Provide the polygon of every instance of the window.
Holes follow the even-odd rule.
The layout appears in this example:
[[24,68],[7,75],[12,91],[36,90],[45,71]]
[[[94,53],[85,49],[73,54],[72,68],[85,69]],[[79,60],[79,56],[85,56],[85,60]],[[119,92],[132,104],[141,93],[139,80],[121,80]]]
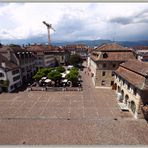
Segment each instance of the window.
[[123,86],[125,84],[125,80],[123,80]]
[[4,77],[4,74],[2,73],[0,73],[0,77]]
[[128,82],[128,91],[130,88],[130,84]]
[[104,86],[105,85],[105,81],[103,80],[102,79],[101,85]]
[[111,87],[114,83],[114,81],[111,81]]
[[103,65],[104,69],[106,66],[105,62]]
[[103,76],[105,76],[105,72],[103,70],[102,75]]
[[12,70],[12,75],[14,75],[20,72],[18,71],[20,70],[14,70],[13,72]]
[[116,66],[116,64],[113,64],[112,67],[115,68]]
[[26,69],[22,68],[22,72],[26,71],[24,70]]
[[108,57],[107,53],[103,53],[103,58],[107,58]]
[[20,78],[20,76],[17,76],[13,78],[13,81],[19,80]]
[[111,76],[114,76],[114,72],[112,72]]
[[10,87],[11,91],[13,89],[13,85],[11,85]]
[[137,89],[135,87],[134,89],[134,95],[138,94],[137,93]]

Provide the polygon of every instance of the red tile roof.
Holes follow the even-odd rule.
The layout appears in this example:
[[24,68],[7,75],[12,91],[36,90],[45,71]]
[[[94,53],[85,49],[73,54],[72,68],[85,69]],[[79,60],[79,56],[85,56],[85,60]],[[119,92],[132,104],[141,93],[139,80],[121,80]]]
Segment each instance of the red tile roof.
[[51,46],[45,45],[30,45],[32,46],[28,46],[26,49],[27,51],[36,52],[64,52],[64,49],[59,47],[50,45]]
[[117,74],[127,81],[132,84],[136,87],[143,90],[148,89],[148,86],[144,84],[145,80],[145,76],[147,76],[146,74],[148,71],[148,63],[146,62],[141,62],[137,60],[132,60],[128,61],[120,65],[120,67],[114,72]]
[[125,68],[128,69],[129,69],[144,76],[146,76],[148,73],[148,62],[144,62],[137,60],[129,60],[129,61],[122,64],[120,66]]
[[18,45],[8,45],[0,47],[0,53],[4,53],[8,51],[9,50],[12,52],[24,52],[25,50],[25,49]]
[[[91,57],[94,61],[126,61],[130,59],[135,59],[135,58],[131,49],[123,47],[117,44],[113,43],[114,44],[104,44],[100,46],[93,51],[92,50]],[[103,56],[103,54],[106,54],[106,57]]]
[[92,54],[91,53],[91,58],[95,61],[126,61],[130,59],[135,59],[135,58],[132,52],[130,51],[128,52],[106,52],[104,53],[108,56],[105,58],[103,58],[103,53],[96,53],[96,56]]
[[2,69],[2,65],[1,64],[4,63],[5,63],[6,68],[4,69],[9,70],[19,68],[19,66],[18,66],[14,63],[10,61],[5,57],[1,54],[0,53],[0,66]]
[[111,44],[102,44],[102,45],[97,47],[95,50],[96,51],[131,51],[131,49],[126,47],[124,47],[118,44],[114,43],[109,43]]
[[127,81],[131,84],[140,89],[146,89],[144,88],[145,86],[144,85],[145,77],[144,77],[133,72],[129,70],[122,67],[120,67],[114,72],[117,74]]

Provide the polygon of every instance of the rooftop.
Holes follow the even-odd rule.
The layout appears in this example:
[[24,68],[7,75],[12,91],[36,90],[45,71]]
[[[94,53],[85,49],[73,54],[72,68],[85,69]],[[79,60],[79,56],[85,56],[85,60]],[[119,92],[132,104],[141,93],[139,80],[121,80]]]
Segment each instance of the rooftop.
[[133,85],[138,88],[143,90],[148,89],[148,86],[146,85],[144,85],[145,79],[146,75],[147,77],[148,67],[148,63],[139,61],[137,60],[130,60],[120,65],[120,67],[114,72],[119,75],[124,79],[126,80]]
[[129,61],[122,64],[120,66],[130,70],[144,76],[147,76],[148,72],[148,63],[147,62],[143,62],[138,60],[129,60]]
[[0,68],[3,68],[4,68],[4,67],[2,67],[2,63],[5,63],[5,67],[6,70],[9,70],[18,68],[18,66],[14,63],[10,61],[5,57],[1,54],[0,55]]
[[0,53],[3,53],[8,51],[9,50],[12,52],[20,52],[27,51],[25,49],[18,45],[15,45],[11,44],[13,45],[9,45],[1,46],[0,49]]
[[35,52],[64,52],[64,49],[57,46],[48,45],[50,46],[46,45],[33,45],[26,47],[27,52],[28,51]]
[[91,53],[91,58],[95,61],[126,61],[130,59],[135,59],[134,55],[133,54],[131,49],[123,47],[117,44],[113,43],[114,44],[104,44],[97,48]]
[[105,51],[131,51],[131,49],[126,47],[124,47],[116,43],[108,43],[110,44],[104,43],[106,44],[103,44],[99,46],[94,50],[97,51],[102,51],[100,52]]

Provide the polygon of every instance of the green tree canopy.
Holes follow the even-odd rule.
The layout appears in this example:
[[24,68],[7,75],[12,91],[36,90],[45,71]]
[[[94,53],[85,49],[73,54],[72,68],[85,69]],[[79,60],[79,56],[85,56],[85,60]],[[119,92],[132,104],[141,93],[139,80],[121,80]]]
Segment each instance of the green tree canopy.
[[47,77],[48,73],[49,73],[54,69],[52,68],[41,68],[43,69],[39,69],[37,73],[33,76],[33,79],[36,79],[38,81],[43,77]]
[[34,79],[38,81],[43,77],[45,76],[44,73],[40,72],[38,72],[33,76],[33,80]]
[[49,75],[47,74],[49,73],[55,68],[43,68],[38,71],[44,74],[44,76],[45,76]]
[[65,68],[61,66],[57,67],[56,66],[56,70],[61,73],[65,72]]
[[70,70],[70,73],[66,75],[66,78],[70,81],[74,83],[75,82],[78,80],[78,74],[79,76],[78,68],[74,67]]
[[79,66],[77,65],[82,64],[83,61],[80,55],[76,54],[75,55],[71,55],[69,59],[69,63],[75,66]]
[[60,72],[59,72],[55,70],[53,71],[52,71],[48,74],[48,78],[54,81],[60,80],[62,78],[62,74],[61,76]]

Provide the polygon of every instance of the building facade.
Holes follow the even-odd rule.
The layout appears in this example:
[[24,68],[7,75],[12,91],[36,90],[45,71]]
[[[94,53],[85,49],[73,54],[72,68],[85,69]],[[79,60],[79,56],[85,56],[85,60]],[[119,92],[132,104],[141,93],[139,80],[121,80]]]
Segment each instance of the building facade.
[[135,59],[134,55],[133,54],[131,49],[124,47],[121,46],[115,43],[111,43],[113,44],[104,44],[98,47],[93,51],[92,51],[90,56],[88,59],[88,68],[91,74],[92,80],[95,86],[95,87],[104,88],[111,88],[114,83],[114,75],[113,71],[117,69],[121,63],[122,63],[130,59]]
[[88,55],[88,51],[89,47],[84,44],[70,44],[63,47],[63,48],[69,52],[70,52],[71,55],[76,54],[80,55],[82,58],[82,59],[86,60]]
[[137,47],[133,47],[133,52],[137,60],[138,59],[140,61],[148,62],[148,46],[135,46]]
[[114,87],[116,90],[117,97],[118,101],[124,103],[129,109],[135,118],[143,118],[144,116],[143,108],[148,105],[148,63],[146,62],[141,62],[137,60],[129,60],[129,61],[122,64],[119,67],[115,72],[115,74],[114,79],[115,79],[114,83]]
[[0,68],[0,82],[1,88],[7,90],[5,91],[11,92],[18,88],[22,85],[21,75],[21,71],[19,67],[15,64],[14,63],[9,61],[7,58],[0,54],[0,65],[1,63]]
[[35,62],[35,58],[33,54],[31,53],[33,52],[28,52],[26,49],[18,45],[10,45],[8,46],[2,46],[0,49],[0,53],[8,59],[9,61],[14,63],[20,67],[21,71],[21,78],[23,83],[27,83],[32,77],[35,73],[36,71]]

